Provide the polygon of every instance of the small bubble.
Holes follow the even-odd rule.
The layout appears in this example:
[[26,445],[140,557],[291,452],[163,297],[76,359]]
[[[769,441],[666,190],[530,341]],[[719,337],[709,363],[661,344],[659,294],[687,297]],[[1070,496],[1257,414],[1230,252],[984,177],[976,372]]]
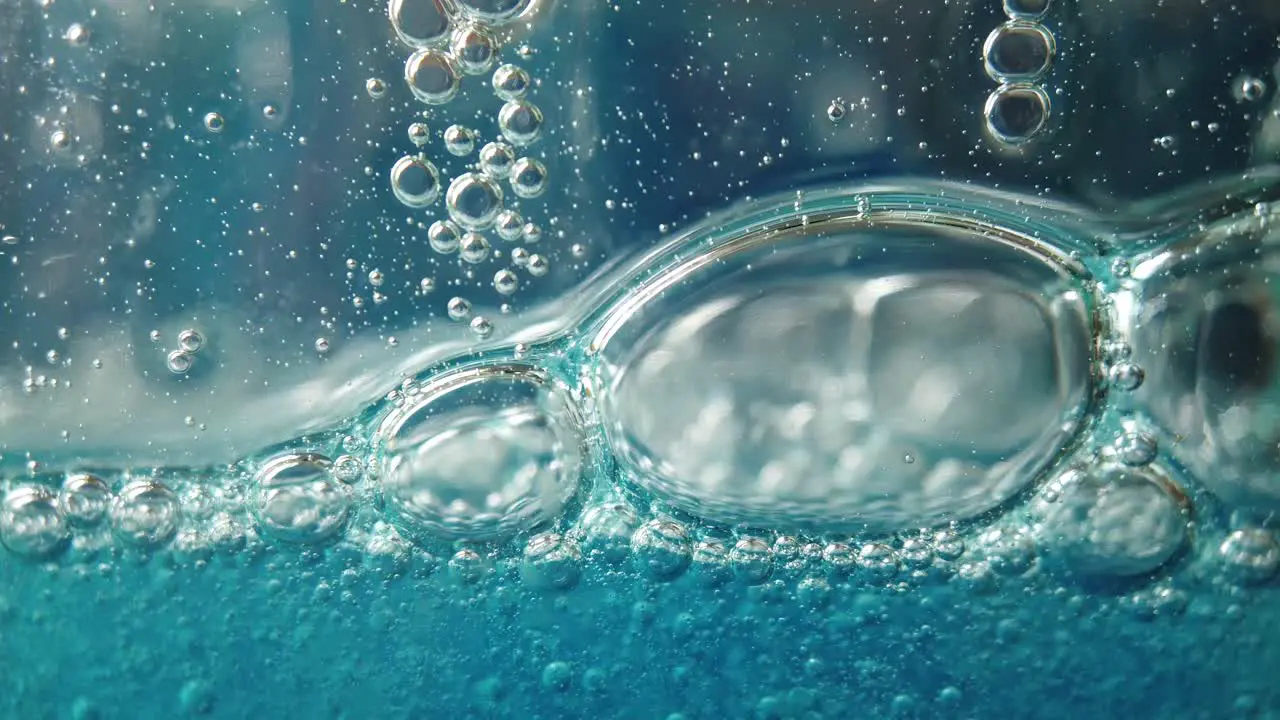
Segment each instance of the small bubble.
[[193,356],[180,350],[176,350],[169,353],[166,359],[166,365],[170,372],[179,375],[187,373],[190,369],[193,363]]
[[478,26],[465,26],[456,30],[450,40],[450,49],[459,69],[464,73],[470,75],[480,75],[488,71],[497,59],[497,42],[489,32]]
[[17,554],[33,558],[48,557],[63,548],[69,536],[65,521],[58,508],[56,498],[49,489],[39,486],[19,486],[8,492],[0,509],[0,541],[10,550]]
[[72,47],[84,47],[89,41],[90,37],[90,33],[87,27],[79,23],[72,23],[67,29],[64,34],[64,38]]
[[532,158],[520,158],[513,166],[510,172],[510,182],[514,194],[521,198],[533,198],[542,194],[546,188],[547,176],[547,168],[539,161]]
[[1141,386],[1145,378],[1145,371],[1139,366],[1130,362],[1124,362],[1111,367],[1110,378],[1113,387],[1119,390],[1129,392],[1136,390]]
[[837,122],[843,119],[847,112],[847,107],[843,101],[839,99],[835,99],[830,102],[826,110],[827,118],[833,122]]
[[549,270],[549,262],[543,255],[534,253],[529,256],[526,266],[529,273],[534,276],[538,277],[546,275]]
[[366,91],[371,98],[376,99],[382,98],[385,94],[387,89],[384,81],[378,78],[367,78],[365,85]]
[[489,177],[476,173],[465,173],[455,178],[450,184],[446,197],[446,203],[451,219],[460,226],[469,230],[480,230],[491,226],[503,208],[503,194],[501,188]]
[[468,155],[474,150],[476,139],[475,131],[460,125],[455,124],[450,126],[443,132],[443,138],[446,150],[452,155],[460,157]]
[[420,122],[416,122],[409,125],[407,129],[408,137],[411,143],[418,147],[423,147],[429,142],[429,130],[427,124]]
[[572,684],[572,669],[566,662],[556,661],[545,666],[542,673],[542,684],[545,689],[558,692],[567,692]]
[[523,222],[522,216],[515,210],[508,209],[500,212],[495,221],[495,230],[499,237],[507,241],[513,241],[519,238],[521,234]]
[[368,283],[374,287],[381,287],[385,281],[385,277],[381,270],[373,269],[368,274]]
[[169,540],[176,532],[180,517],[180,504],[175,494],[166,485],[148,480],[137,480],[124,487],[110,509],[113,528],[118,537],[131,544],[141,546],[156,546]]
[[222,115],[216,112],[208,112],[203,119],[204,125],[207,130],[214,133],[219,133],[225,128],[225,121]]
[[183,329],[178,336],[178,345],[183,352],[190,353],[196,353],[203,347],[204,339],[202,335],[197,331],[193,329]]
[[1242,528],[1231,533],[1222,543],[1219,548],[1219,554],[1233,580],[1245,586],[1265,582],[1275,575],[1280,565],[1280,546],[1270,532],[1259,528]]
[[1155,437],[1145,432],[1126,432],[1116,439],[1113,447],[1117,458],[1123,463],[1133,467],[1137,467],[1149,464],[1155,459],[1158,451],[1158,443]]
[[530,87],[531,79],[525,70],[517,66],[509,64],[504,64],[496,69],[492,76],[492,86],[496,95],[505,101],[517,100],[523,98]]
[[360,459],[351,455],[342,455],[335,459],[332,465],[331,470],[332,475],[341,482],[348,484],[352,484],[359,481],[363,475],[364,471],[364,466]]
[[454,223],[448,220],[437,220],[428,227],[428,238],[431,249],[440,254],[451,254],[458,249],[462,233],[461,229]]
[[419,49],[407,59],[405,69],[405,78],[414,96],[422,102],[431,105],[448,104],[457,94],[460,87],[460,79],[452,61],[443,53],[436,49]]
[[278,116],[280,111],[277,105],[271,104],[265,104],[262,109],[263,117],[269,120],[274,119]]
[[447,304],[447,312],[449,317],[454,320],[459,321],[463,320],[469,317],[472,310],[472,306],[470,302],[464,298],[460,297],[452,297]]
[[462,236],[459,246],[459,254],[462,260],[472,264],[477,264],[488,258],[491,253],[491,247],[488,241],[482,234],[475,232],[467,232]]
[[440,187],[439,173],[435,165],[421,156],[404,156],[393,165],[390,176],[393,193],[400,202],[411,208],[421,208],[430,205],[439,197]]
[[987,128],[995,139],[1008,144],[1014,144],[1026,142],[1041,132],[1048,123],[1050,112],[1050,101],[1048,95],[1039,86],[1015,84],[1001,86],[988,97],[984,110]]
[[65,130],[59,129],[52,132],[50,136],[50,146],[55,150],[65,150],[71,145],[71,135]]
[[492,322],[484,316],[477,316],[470,321],[470,329],[475,335],[481,338],[485,338],[492,334],[494,328]]
[[1267,87],[1264,81],[1255,77],[1247,76],[1240,79],[1237,84],[1236,95],[1238,100],[1252,103],[1261,100],[1267,92]]
[[515,293],[518,288],[518,279],[515,273],[507,269],[503,269],[494,274],[493,284],[496,290],[503,295],[511,295]]
[[526,267],[530,253],[525,247],[516,247],[511,250],[510,256],[512,264],[518,267]]
[[507,179],[515,162],[515,150],[505,142],[490,142],[481,148],[479,156],[479,167],[485,175],[500,180]]
[[1175,148],[1177,139],[1172,136],[1166,135],[1157,137],[1153,142],[1162,149],[1167,150],[1171,150]]
[[317,337],[314,343],[314,347],[316,352],[323,355],[328,353],[330,349],[330,341],[324,337]]
[[524,581],[536,588],[565,590],[576,585],[581,573],[581,553],[575,542],[557,533],[548,532],[536,535],[529,540],[525,548],[521,571]]
[[521,233],[524,242],[528,244],[537,244],[542,238],[543,233],[540,226],[532,222],[528,222],[523,227]]
[[499,112],[498,119],[499,128],[503,136],[514,145],[521,146],[532,144],[538,140],[541,134],[543,119],[542,111],[535,105],[525,100],[512,100],[505,103]]
[[991,32],[985,41],[983,52],[984,68],[990,77],[998,82],[1033,79],[1047,72],[1053,60],[1055,49],[1053,36],[1039,24],[1014,21],[1002,25]]

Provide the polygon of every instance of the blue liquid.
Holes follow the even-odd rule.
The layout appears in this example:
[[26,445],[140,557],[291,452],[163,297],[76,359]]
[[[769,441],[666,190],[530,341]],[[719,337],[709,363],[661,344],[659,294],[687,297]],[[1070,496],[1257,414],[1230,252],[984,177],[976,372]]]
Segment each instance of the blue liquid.
[[[270,3],[177,10],[82,4],[0,6],[0,133],[0,299],[0,469],[0,647],[11,691],[0,696],[3,717],[1139,717],[1269,717],[1280,709],[1272,680],[1277,536],[1275,241],[1274,101],[1277,18],[1264,2],[1231,10],[1103,8],[1058,1],[954,8],[710,6],[472,3],[381,7]],[[500,69],[507,62],[529,70],[529,87]]]

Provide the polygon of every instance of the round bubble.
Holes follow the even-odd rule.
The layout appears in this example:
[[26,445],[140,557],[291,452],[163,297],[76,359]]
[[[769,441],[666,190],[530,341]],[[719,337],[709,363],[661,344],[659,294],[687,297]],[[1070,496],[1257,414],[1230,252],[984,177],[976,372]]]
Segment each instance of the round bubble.
[[499,180],[508,178],[515,161],[515,151],[510,145],[504,142],[490,142],[480,149],[479,162],[481,171],[486,175]]
[[513,193],[521,198],[533,198],[542,194],[546,190],[547,176],[547,169],[539,160],[531,158],[521,158],[513,165],[509,177]]
[[885,582],[893,578],[899,572],[899,563],[897,554],[890,545],[883,543],[867,543],[860,548],[857,559],[858,567],[862,573],[876,582]]
[[73,527],[91,527],[100,523],[105,517],[110,507],[113,496],[109,487],[103,479],[87,472],[70,475],[64,482],[58,500],[60,512]]
[[460,175],[453,179],[446,194],[446,205],[451,219],[461,227],[468,230],[477,231],[490,227],[503,209],[503,193],[500,186],[490,178],[478,173],[471,172]]
[[449,254],[455,252],[459,247],[462,231],[454,222],[447,220],[437,220],[428,227],[428,240],[431,247],[435,252],[442,254]]
[[543,122],[543,116],[541,110],[535,105],[525,100],[514,100],[506,102],[499,111],[498,120],[499,128],[503,136],[515,146],[524,146],[535,142],[540,138]]
[[176,495],[165,484],[151,480],[136,480],[128,484],[120,491],[111,508],[111,520],[114,533],[125,542],[142,547],[155,547],[169,541],[177,531],[181,515],[180,503]]
[[457,0],[458,9],[465,15],[488,25],[498,25],[511,21],[527,11],[533,4],[534,0]]
[[690,541],[687,529],[681,524],[673,520],[662,518],[658,518],[645,523],[639,528],[632,537],[633,556],[639,569],[651,578],[659,580],[671,580],[682,574],[688,567],[691,561]]
[[1008,144],[1017,144],[1031,140],[1047,127],[1051,106],[1048,94],[1038,86],[1026,84],[1012,84],[1002,86],[989,95],[984,108],[987,129],[996,140]]
[[582,458],[580,419],[567,391],[540,369],[520,364],[460,368],[436,377],[411,402],[394,410],[381,425],[377,436],[384,449],[379,491],[392,520],[411,533],[451,539],[500,539],[554,518],[577,489]]
[[329,458],[311,453],[291,453],[274,458],[265,463],[257,474],[253,508],[264,534],[283,541],[298,543],[313,543],[326,540],[338,534],[346,525],[351,506],[351,497],[347,487],[333,476]]
[[[703,539],[694,544],[691,556],[691,572],[704,587],[718,587],[724,584],[733,577],[734,573],[730,568],[729,552],[724,543],[714,539]],[[744,567],[744,573],[748,572]]]
[[440,192],[440,180],[438,171],[435,165],[421,156],[403,156],[393,166],[390,174],[393,193],[400,202],[411,208],[423,208],[435,202]]
[[394,30],[399,39],[410,47],[421,48],[434,44],[442,44],[448,36],[450,27],[449,14],[444,5],[444,0],[389,0],[388,15]]
[[635,510],[627,503],[616,501],[610,501],[590,505],[583,510],[574,533],[579,539],[580,545],[590,553],[599,555],[612,562],[622,561],[629,552],[631,539],[640,523]]
[[463,73],[471,75],[480,75],[492,68],[497,57],[497,42],[491,33],[478,26],[468,26],[457,29],[453,34],[450,41],[451,53],[458,67]]
[[58,507],[57,499],[53,492],[43,486],[19,486],[9,491],[0,508],[0,542],[14,553],[33,558],[48,557],[63,549],[69,536],[67,525]]
[[1272,578],[1280,567],[1280,544],[1270,532],[1260,528],[1244,528],[1233,531],[1221,544],[1218,552],[1230,578],[1239,584],[1248,585],[1263,583]]
[[1152,468],[1135,469],[1116,465],[1097,468],[1081,468],[1068,471],[1051,483],[1044,499],[1036,504],[1036,542],[1050,569],[1088,577],[1130,577],[1148,574],[1163,566],[1182,550],[1188,539],[1189,504],[1183,492],[1166,477]]
[[433,49],[421,49],[412,54],[405,63],[405,78],[414,96],[424,103],[432,105],[441,105],[450,102],[458,93],[460,86],[459,76],[451,60],[443,52]]
[[738,578],[749,584],[754,585],[764,583],[772,575],[773,567],[773,557],[772,550],[768,542],[758,537],[743,537],[736,542],[728,557],[734,573]]
[[463,126],[455,124],[447,127],[443,134],[443,140],[447,151],[454,156],[462,157],[470,154],[474,149],[477,134],[472,130]]
[[984,67],[989,76],[996,81],[1029,80],[1038,78],[1049,70],[1055,53],[1054,37],[1042,26],[1036,23],[1014,20],[994,29],[986,39],[983,50]]
[[1008,16],[1016,18],[1033,19],[1042,17],[1047,12],[1051,5],[1051,0],[1004,0],[1003,4],[1005,12]]
[[1022,575],[1031,569],[1036,559],[1036,547],[1032,536],[1020,528],[997,528],[984,533],[980,539],[985,551],[987,563],[991,569],[1002,575],[1011,576]]
[[501,212],[495,220],[495,230],[499,237],[507,241],[514,241],[520,238],[524,221],[519,212],[510,208]]
[[531,538],[525,548],[521,573],[526,582],[535,587],[547,589],[567,589],[577,584],[581,571],[581,554],[577,545],[570,539],[556,533],[542,533]]
[[482,234],[475,232],[467,232],[462,237],[459,244],[459,257],[467,263],[476,264],[482,262],[491,255],[491,247],[488,241]]
[[504,64],[496,69],[492,76],[491,81],[495,94],[500,98],[506,101],[522,99],[528,91],[531,84],[531,79],[527,71],[517,66],[509,64]]

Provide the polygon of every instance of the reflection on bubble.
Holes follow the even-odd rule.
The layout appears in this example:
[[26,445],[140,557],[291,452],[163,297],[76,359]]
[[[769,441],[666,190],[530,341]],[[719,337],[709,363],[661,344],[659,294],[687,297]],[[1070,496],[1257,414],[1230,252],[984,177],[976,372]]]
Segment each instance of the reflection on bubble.
[[145,548],[158,546],[170,540],[177,531],[181,512],[177,496],[163,483],[150,480],[136,480],[125,486],[120,492],[111,509],[112,526],[116,535],[129,544]]
[[443,52],[433,49],[420,49],[410,56],[405,64],[405,79],[416,98],[429,105],[441,105],[450,102],[458,93],[460,86],[460,80],[452,61]]
[[430,205],[439,197],[440,189],[439,173],[434,164],[420,156],[403,156],[393,166],[390,174],[392,190],[397,199],[409,208],[421,208]]
[[1000,82],[1036,79],[1048,71],[1052,62],[1055,50],[1053,37],[1046,29],[1035,23],[1020,21],[1011,21],[993,30],[985,42],[983,52],[984,66],[989,76]]
[[452,220],[464,229],[475,231],[491,227],[503,207],[503,193],[500,186],[487,176],[476,173],[465,173],[453,178],[446,195],[446,206]]
[[388,15],[393,29],[402,42],[411,47],[422,48],[432,44],[443,43],[447,37],[450,27],[450,20],[443,0],[389,0]]
[[433,380],[413,402],[395,410],[383,423],[378,434],[385,451],[380,480],[382,498],[394,520],[412,533],[459,539],[492,539],[505,537],[553,518],[576,489],[581,458],[579,422],[568,395],[542,372],[522,364],[458,370]]
[[80,473],[69,476],[63,484],[58,501],[60,511],[72,526],[82,528],[95,526],[104,519],[112,501],[112,492],[104,480],[92,474]]
[[347,488],[332,475],[330,459],[320,455],[308,453],[285,454],[270,460],[259,470],[256,478],[255,513],[265,534],[284,541],[298,543],[316,543],[332,537],[344,528],[350,511],[351,499]]
[[10,551],[31,558],[49,557],[63,548],[69,536],[65,520],[59,511],[56,496],[47,488],[40,486],[18,486],[7,493],[0,508],[0,540]]
[[1040,133],[1047,125],[1051,107],[1049,97],[1040,87],[1026,84],[1001,85],[988,97],[984,110],[987,128],[995,139],[1008,144],[1017,144],[1028,141]]

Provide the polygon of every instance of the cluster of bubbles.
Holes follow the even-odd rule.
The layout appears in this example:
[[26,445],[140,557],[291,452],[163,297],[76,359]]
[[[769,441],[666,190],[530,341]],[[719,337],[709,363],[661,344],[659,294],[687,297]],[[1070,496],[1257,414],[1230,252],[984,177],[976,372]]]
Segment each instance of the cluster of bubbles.
[[985,71],[999,86],[989,94],[984,106],[985,126],[992,137],[999,142],[1011,145],[1027,142],[1046,129],[1051,111],[1050,97],[1039,82],[1051,69],[1056,51],[1055,38],[1041,22],[1050,9],[1051,0],[1004,0],[1004,10],[1009,19],[990,33],[983,45],[983,62]]
[[98,474],[78,473],[67,477],[59,489],[33,484],[15,486],[8,491],[0,508],[0,542],[13,553],[35,559],[46,559],[65,549],[74,533],[92,533],[108,525],[113,535],[127,545],[143,549],[158,547],[173,538],[179,526],[181,511],[178,496],[164,483],[151,479],[137,479],[126,482],[116,493]]
[[[476,159],[465,170],[448,179],[426,153],[431,134],[425,122],[413,122],[408,129],[409,139],[419,152],[401,157],[391,168],[390,179],[394,196],[407,207],[419,210],[435,204],[443,195],[446,217],[433,221],[426,231],[431,250],[442,255],[456,255],[464,264],[477,265],[496,256],[486,233],[493,232],[505,242],[524,243],[507,254],[512,267],[497,270],[492,285],[504,297],[515,293],[519,285],[515,270],[522,269],[535,277],[547,274],[547,258],[523,247],[541,240],[542,228],[524,218],[511,204],[508,193],[518,201],[540,197],[548,187],[548,169],[541,160],[521,153],[542,137],[544,117],[540,108],[526,97],[534,83],[526,69],[513,64],[499,64],[501,30],[530,9],[531,0],[477,0],[448,4],[435,0],[421,3],[391,0],[387,11],[396,37],[414,50],[405,63],[405,80],[415,99],[429,106],[446,106],[458,96],[465,76],[488,75],[493,94],[501,103],[495,115],[499,138],[481,145],[478,131],[460,124],[450,124],[441,134],[444,151],[451,157]],[[453,312],[448,313],[455,320],[470,320],[472,330],[482,338],[492,332],[492,322],[485,317]],[[371,97],[381,97],[385,90],[380,81],[370,80],[367,89]]]

